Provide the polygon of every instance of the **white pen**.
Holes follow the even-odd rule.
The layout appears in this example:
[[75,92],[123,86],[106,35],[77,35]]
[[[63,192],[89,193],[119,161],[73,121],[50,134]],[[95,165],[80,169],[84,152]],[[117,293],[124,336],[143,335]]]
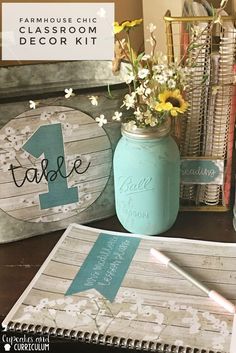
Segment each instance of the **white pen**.
[[162,263],[171,268],[181,275],[197,287],[204,292],[213,300],[228,311],[233,314],[235,314],[236,313],[236,309],[235,305],[221,295],[215,291],[210,289],[206,286],[196,279],[190,274],[185,271],[164,254],[161,252],[153,248],[151,248],[150,253],[158,260]]

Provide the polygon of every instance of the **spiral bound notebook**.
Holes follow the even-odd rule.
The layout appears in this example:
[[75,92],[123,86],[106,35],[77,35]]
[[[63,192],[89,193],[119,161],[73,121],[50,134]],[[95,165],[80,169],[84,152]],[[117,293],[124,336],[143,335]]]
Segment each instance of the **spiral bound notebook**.
[[236,303],[236,244],[227,244],[172,238],[133,235],[102,230],[71,224],[62,236],[34,278],[4,320],[3,325],[5,329],[44,333],[82,340],[96,344],[105,344],[157,352],[236,353],[236,319],[177,273],[156,261],[149,252],[151,248],[159,249],[211,288],[219,292],[234,303]]

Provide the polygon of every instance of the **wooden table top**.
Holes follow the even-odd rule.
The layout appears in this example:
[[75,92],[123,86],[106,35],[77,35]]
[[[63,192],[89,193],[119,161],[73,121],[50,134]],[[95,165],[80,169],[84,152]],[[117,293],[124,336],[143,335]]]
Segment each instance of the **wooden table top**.
[[[36,273],[62,234],[63,230],[52,233],[33,237],[15,242],[0,245],[0,318],[1,322],[22,293]],[[236,233],[233,227],[233,216],[231,211],[226,212],[180,212],[174,226],[168,231],[160,235],[162,236],[173,237],[179,237],[204,240],[212,241],[231,242],[236,242]],[[115,216],[111,218],[89,224],[91,226],[97,228],[116,231],[125,231]]]

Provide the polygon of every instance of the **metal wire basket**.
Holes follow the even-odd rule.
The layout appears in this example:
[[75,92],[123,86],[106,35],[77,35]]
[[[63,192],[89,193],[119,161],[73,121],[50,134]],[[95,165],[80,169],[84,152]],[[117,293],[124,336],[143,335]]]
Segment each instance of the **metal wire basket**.
[[181,209],[188,210],[226,211],[230,208],[232,161],[234,142],[234,133],[236,106],[235,74],[236,70],[235,58],[236,46],[236,30],[234,25],[235,17],[222,17],[223,24],[216,23],[212,26],[212,17],[172,17],[169,10],[164,17],[166,29],[167,53],[169,62],[176,60],[186,64],[188,59],[195,62],[189,78],[189,85],[185,98],[189,104],[186,114],[175,122],[174,133],[178,141],[181,153]]

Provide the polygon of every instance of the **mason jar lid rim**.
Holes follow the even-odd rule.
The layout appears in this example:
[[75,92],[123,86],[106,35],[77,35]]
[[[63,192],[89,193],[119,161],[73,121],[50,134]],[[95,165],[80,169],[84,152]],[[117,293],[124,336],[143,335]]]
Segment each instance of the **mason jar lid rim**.
[[154,139],[166,136],[170,133],[171,128],[171,124],[167,124],[165,123],[159,127],[151,127],[137,128],[134,130],[133,131],[127,130],[124,124],[122,124],[121,131],[122,135],[139,139],[149,139],[154,138]]

